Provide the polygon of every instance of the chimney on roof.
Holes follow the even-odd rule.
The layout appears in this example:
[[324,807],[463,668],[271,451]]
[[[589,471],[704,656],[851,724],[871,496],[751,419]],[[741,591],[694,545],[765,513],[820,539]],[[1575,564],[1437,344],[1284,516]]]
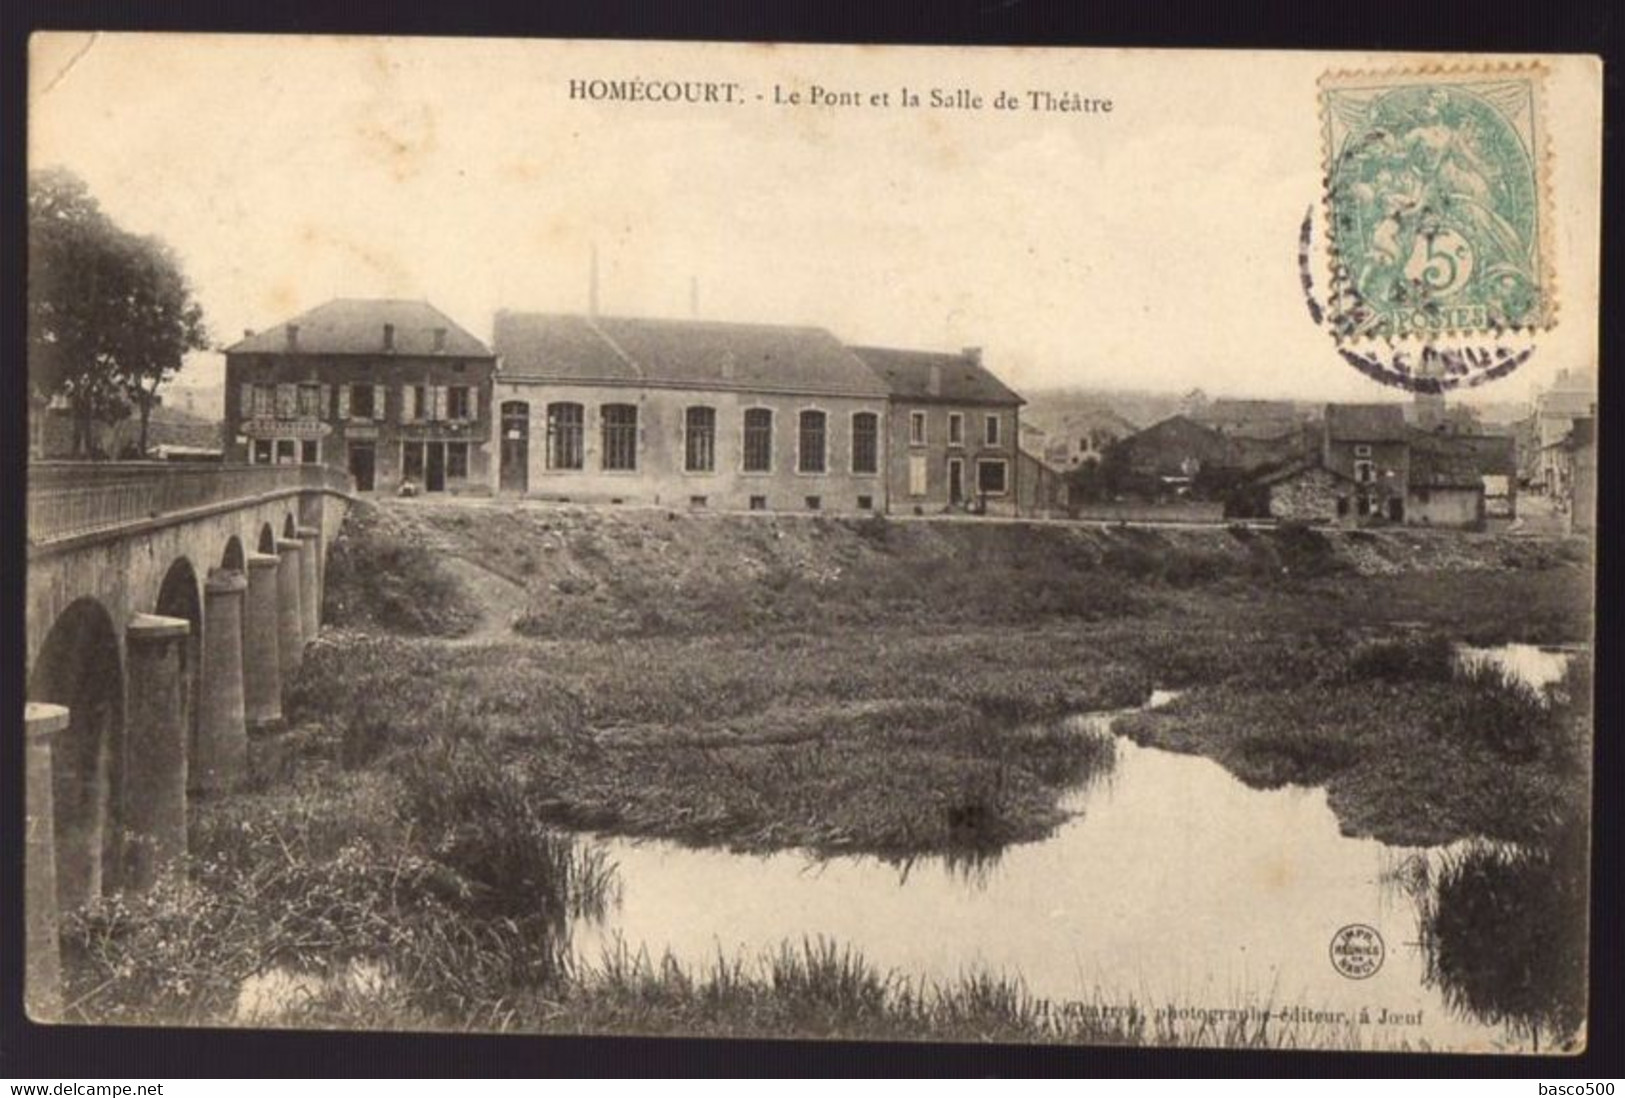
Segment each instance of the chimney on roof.
[[972,363],[979,366],[982,361],[982,348],[978,346],[963,347],[962,355]]
[[383,326],[383,350],[392,352],[395,348],[394,338],[395,334],[394,324],[386,323]]
[[447,329],[443,327],[436,327],[433,333],[433,349],[436,353],[445,351]]
[[298,350],[298,346],[299,326],[295,324],[287,324],[285,329],[286,341],[286,346],[289,351],[294,351]]
[[942,391],[942,372],[940,363],[930,363],[927,390],[930,396],[940,396]]
[[253,329],[247,328],[243,328],[243,338],[248,339],[253,337],[255,333]]

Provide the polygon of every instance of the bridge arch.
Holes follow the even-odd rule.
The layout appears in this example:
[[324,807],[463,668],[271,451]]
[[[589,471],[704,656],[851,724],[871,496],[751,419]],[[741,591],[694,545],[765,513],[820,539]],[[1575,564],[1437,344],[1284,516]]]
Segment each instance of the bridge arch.
[[117,632],[106,608],[94,597],[83,597],[69,604],[51,625],[32,669],[27,688],[27,700],[67,706],[70,725],[56,737],[52,750],[52,779],[58,904],[66,912],[116,887],[121,832],[124,759],[123,669]]
[[297,523],[293,514],[289,513],[285,517],[283,528],[282,537],[291,539],[297,537]]
[[245,570],[246,556],[241,539],[233,534],[228,540],[222,553],[220,568],[226,570],[241,572]]
[[258,536],[257,547],[257,553],[264,555],[274,555],[276,551],[276,536],[273,526],[267,522],[262,525]]
[[189,758],[196,758],[201,702],[201,676],[204,627],[200,578],[189,559],[181,556],[171,564],[162,581],[154,608],[156,615],[187,620],[192,627],[183,645],[182,692],[184,710],[182,715]]

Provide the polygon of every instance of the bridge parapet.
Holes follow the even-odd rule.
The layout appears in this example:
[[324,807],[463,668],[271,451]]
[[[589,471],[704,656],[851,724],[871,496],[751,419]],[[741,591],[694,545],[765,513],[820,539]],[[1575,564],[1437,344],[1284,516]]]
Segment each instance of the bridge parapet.
[[28,540],[34,546],[190,511],[252,499],[317,490],[350,495],[353,481],[345,472],[325,466],[184,465],[159,462],[32,462],[28,469]]

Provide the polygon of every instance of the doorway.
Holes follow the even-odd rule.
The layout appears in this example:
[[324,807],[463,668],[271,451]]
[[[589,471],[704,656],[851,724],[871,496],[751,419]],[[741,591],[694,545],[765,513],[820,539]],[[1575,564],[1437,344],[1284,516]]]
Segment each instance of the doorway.
[[425,490],[429,492],[441,492],[445,490],[446,468],[446,451],[444,442],[432,442],[427,444],[427,456],[425,474]]
[[948,463],[948,478],[949,500],[950,505],[955,506],[961,505],[964,501],[964,488],[963,484],[964,462],[962,458],[949,458]]
[[349,471],[354,480],[357,492],[372,492],[375,487],[375,444],[370,442],[353,442],[348,445]]
[[501,440],[499,474],[499,490],[507,493],[522,494],[528,491],[528,448],[529,406],[527,402],[511,401],[501,405]]

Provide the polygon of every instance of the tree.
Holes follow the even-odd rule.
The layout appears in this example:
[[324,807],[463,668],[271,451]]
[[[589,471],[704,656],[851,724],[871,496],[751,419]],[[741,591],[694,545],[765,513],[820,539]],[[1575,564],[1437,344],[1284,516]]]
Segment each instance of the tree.
[[57,396],[67,401],[74,423],[73,454],[81,456],[95,452],[93,424],[126,418],[133,400],[142,415],[141,449],[145,450],[147,424],[161,384],[180,367],[185,352],[207,346],[202,317],[173,253],[158,240],[127,234],[107,217],[82,181],[70,173],[57,169],[31,175],[29,189],[28,363],[31,401],[38,409]]
[[180,267],[170,248],[155,237],[127,237],[127,270],[130,275],[126,322],[118,341],[117,376],[124,394],[135,406],[140,418],[139,453],[146,454],[151,411],[159,404],[159,387],[181,367],[186,352],[208,347],[201,309],[192,299]]

